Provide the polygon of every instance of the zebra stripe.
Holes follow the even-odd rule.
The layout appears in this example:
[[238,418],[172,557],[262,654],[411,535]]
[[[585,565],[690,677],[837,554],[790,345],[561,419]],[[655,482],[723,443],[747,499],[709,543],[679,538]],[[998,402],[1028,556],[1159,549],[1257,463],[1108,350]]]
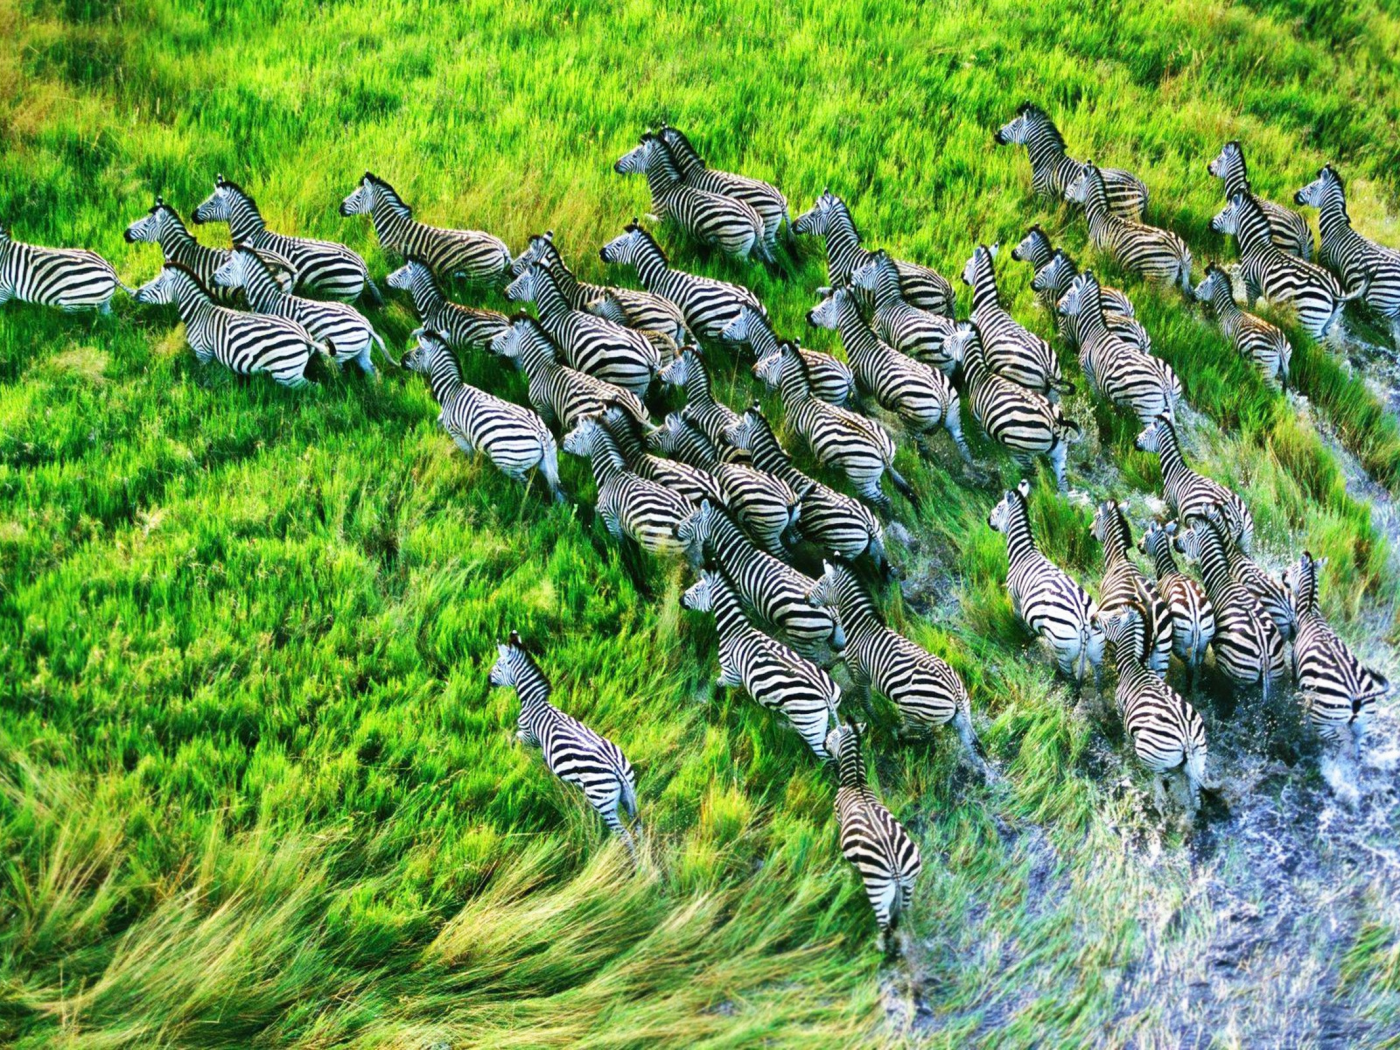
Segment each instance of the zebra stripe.
[[[1016,117],[998,130],[994,137],[997,144],[1026,146],[1031,165],[1033,190],[1036,195],[1072,201],[1069,190],[1082,174],[1085,166],[1067,155],[1065,142],[1049,116],[1036,105],[1028,102],[1019,107]],[[1131,173],[1119,169],[1101,168],[1109,207],[1114,214],[1131,221],[1139,221],[1145,212],[1149,197],[1146,185]]]
[[[1011,254],[1014,260],[1032,262],[1035,269],[1031,284],[1039,302],[1054,317],[1059,334],[1073,349],[1078,350],[1073,325],[1059,313],[1059,305],[1079,273],[1078,267],[1062,249],[1052,249],[1048,238],[1038,226],[1034,226]],[[1120,289],[1100,285],[1100,291],[1106,323],[1111,332],[1124,342],[1144,353],[1151,353],[1151,339],[1143,325],[1135,318],[1133,304]]]
[[668,489],[628,471],[616,444],[597,419],[589,417],[580,421],[563,439],[563,448],[571,454],[590,458],[597,489],[596,507],[610,534],[617,540],[630,539],[643,550],[658,556],[679,557],[685,555],[687,547],[676,531],[694,509],[690,503]]
[[771,256],[776,247],[776,238],[781,225],[788,221],[788,203],[782,193],[775,187],[758,179],[708,168],[686,136],[679,130],[662,124],[657,134],[669,150],[683,180],[687,185],[742,201],[752,207],[762,220],[763,226],[762,238]]
[[1186,463],[1173,422],[1163,416],[1145,428],[1135,440],[1136,450],[1158,454],[1160,464],[1164,497],[1173,515],[1186,526],[1206,516],[1211,508],[1220,508],[1229,537],[1247,554],[1252,549],[1254,526],[1252,515],[1241,497],[1226,487],[1192,470]]
[[411,292],[415,310],[423,327],[440,333],[454,350],[489,349],[494,339],[510,328],[510,319],[497,311],[469,308],[449,301],[442,291],[430,266],[421,259],[411,257],[404,266],[392,272],[385,280],[390,288]]
[[1089,227],[1090,238],[1096,249],[1110,256],[1123,268],[1148,279],[1176,284],[1188,295],[1191,291],[1192,257],[1184,241],[1173,232],[1121,217],[1112,210],[1103,173],[1091,161],[1084,164],[1082,174],[1066,193],[1067,198],[1083,205]]
[[696,507],[704,499],[725,505],[725,492],[718,478],[707,470],[691,463],[661,458],[646,451],[657,431],[645,435],[636,420],[619,406],[613,404],[598,418],[618,449],[626,469],[677,494]]
[[1152,523],[1139,540],[1139,549],[1150,557],[1154,564],[1157,594],[1168,604],[1172,625],[1172,651],[1187,667],[1189,684],[1194,683],[1196,671],[1204,662],[1206,649],[1215,633],[1215,614],[1209,598],[1199,583],[1179,571],[1172,553],[1172,545],[1177,526],[1174,522],[1164,525]]
[[1241,310],[1234,300],[1232,284],[1228,274],[1213,264],[1207,268],[1206,278],[1195,288],[1195,299],[1209,305],[1225,335],[1230,338],[1236,351],[1256,368],[1273,388],[1287,388],[1292,351],[1291,344],[1280,329],[1256,315]]
[[986,365],[1002,377],[1055,401],[1063,394],[1073,393],[1074,385],[1064,380],[1058,358],[1048,342],[1023,327],[1002,308],[995,276],[994,261],[1000,245],[978,245],[962,271],[962,281],[973,290],[970,320],[977,325],[981,336],[983,358]]
[[[855,379],[849,367],[831,354],[801,348],[799,340],[793,343],[806,364],[814,395],[819,399],[838,406],[847,405],[855,391]],[[724,338],[730,341],[748,343],[757,361],[778,352],[780,343],[768,316],[746,305],[724,331]]]
[[1146,636],[1151,645],[1140,653],[1149,669],[1159,675],[1164,675],[1169,665],[1173,644],[1173,622],[1171,612],[1165,600],[1157,595],[1131,558],[1133,544],[1130,527],[1122,506],[1112,501],[1104,501],[1097,506],[1090,532],[1103,548],[1104,572],[1099,589],[1099,607],[1105,617],[1122,608],[1137,608],[1144,614]]
[[1229,535],[1229,530],[1217,508],[1210,508],[1205,515],[1206,520],[1212,523],[1221,537],[1222,546],[1231,577],[1248,591],[1261,608],[1273,622],[1284,639],[1291,639],[1295,632],[1297,618],[1285,587],[1271,576],[1241,550]]
[[911,306],[902,298],[899,272],[893,259],[883,250],[870,253],[869,259],[852,273],[850,286],[854,291],[867,293],[871,303],[871,324],[877,336],[897,351],[949,374],[955,370],[955,364],[944,351],[944,343],[954,324],[950,318]]
[[110,313],[110,301],[118,286],[133,294],[120,280],[111,264],[95,252],[85,249],[46,248],[14,241],[8,229],[0,225],[0,305],[12,300],[54,307],[67,312],[97,308],[102,313]]
[[[1307,260],[1311,258],[1314,245],[1312,232],[1305,217],[1289,208],[1255,196],[1255,200],[1268,220],[1271,242],[1281,250]],[[1225,201],[1230,201],[1238,194],[1252,194],[1243,149],[1238,140],[1225,143],[1218,155],[1207,166],[1208,173],[1223,181]]]
[[726,433],[738,420],[737,414],[714,397],[710,373],[702,355],[695,348],[688,347],[681,351],[675,359],[662,370],[658,377],[663,384],[679,388],[685,391],[687,418],[699,428],[714,446],[720,459],[726,462],[742,462],[748,460],[748,455],[730,444]]

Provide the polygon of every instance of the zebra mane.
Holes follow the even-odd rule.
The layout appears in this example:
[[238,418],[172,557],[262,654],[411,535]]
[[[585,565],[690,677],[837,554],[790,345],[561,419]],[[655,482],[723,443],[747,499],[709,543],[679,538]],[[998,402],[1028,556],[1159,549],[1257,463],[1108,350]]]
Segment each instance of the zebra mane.
[[10,243],[12,240],[10,230],[7,224],[0,223],[0,243]]
[[216,186],[220,188],[230,189],[236,192],[244,198],[251,207],[257,208],[256,202],[250,193],[239,184],[220,175],[216,175]]
[[708,166],[688,138],[682,131],[663,122],[659,129],[659,135],[665,143],[667,132],[676,139],[681,149],[687,152],[703,167]]
[[196,273],[188,267],[178,262],[168,261],[163,264],[163,269],[176,271],[187,276],[197,289],[206,296],[213,299],[209,289]]
[[1025,117],[1037,122],[1044,133],[1062,150],[1066,149],[1065,141],[1057,126],[1045,110],[1032,102],[1026,101],[1018,108],[1018,116]]
[[371,183],[383,191],[388,195],[388,201],[392,207],[401,212],[407,218],[413,218],[413,210],[411,206],[404,202],[393,186],[383,179],[366,170],[361,181]]

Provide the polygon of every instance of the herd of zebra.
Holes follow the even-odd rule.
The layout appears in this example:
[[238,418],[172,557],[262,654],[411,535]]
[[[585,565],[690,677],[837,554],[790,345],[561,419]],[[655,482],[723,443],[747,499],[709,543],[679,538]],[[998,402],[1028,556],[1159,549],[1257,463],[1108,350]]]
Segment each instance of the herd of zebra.
[[[657,557],[686,559],[697,573],[681,604],[712,616],[719,636],[720,687],[738,687],[791,724],[817,759],[835,764],[842,849],[863,877],[884,940],[905,908],[921,864],[918,847],[867,783],[860,724],[842,716],[838,664],[862,707],[877,693],[898,708],[901,734],[953,726],[973,764],[985,768],[964,684],[947,663],[886,626],[873,585],[892,576],[884,545],[894,506],[883,479],[913,503],[918,495],[894,467],[895,431],[929,456],[940,429],[970,465],[960,401],[990,438],[1023,464],[1044,455],[1065,490],[1067,447],[1081,432],[1060,406],[1072,389],[1049,342],[1014,320],[997,292],[997,244],[977,246],[960,275],[971,290],[970,315],[958,321],[954,285],[932,268],[865,248],[846,203],[827,190],[795,220],[775,186],[709,167],[681,131],[662,125],[615,163],[616,172],[646,175],[655,216],[722,254],[773,263],[795,235],[825,238],[828,279],[807,321],[839,333],[845,360],[779,337],[763,304],[747,287],[675,269],[650,232],[636,219],[600,250],[601,261],[633,269],[641,289],[584,284],[566,264],[551,230],[533,237],[518,256],[492,234],[424,225],[387,182],[367,172],[339,207],[342,216],[368,215],[381,246],[405,260],[384,282],[409,297],[421,324],[401,365],[426,376],[451,439],[521,482],[538,472],[562,502],[557,447],[590,461],[598,514],[613,537]],[[1095,394],[1134,413],[1143,427],[1136,446],[1160,457],[1164,499],[1175,520],[1150,524],[1137,545],[1154,566],[1150,576],[1137,567],[1125,508],[1108,500],[1097,507],[1092,528],[1106,563],[1097,601],[1036,549],[1027,481],[1002,496],[988,521],[1007,541],[1012,608],[1078,685],[1108,657],[1117,667],[1116,705],[1139,758],[1153,771],[1159,806],[1166,782],[1185,783],[1190,811],[1207,779],[1204,721],[1166,677],[1175,654],[1192,689],[1208,649],[1227,683],[1268,695],[1291,669],[1311,723],[1327,738],[1359,748],[1366,718],[1389,684],[1353,656],[1319,614],[1317,561],[1305,552],[1279,581],[1251,560],[1253,521],[1241,497],[1187,465],[1175,430],[1182,389],[1122,291],[1101,285],[1034,225],[1010,256],[1034,267],[1033,287]],[[1240,145],[1230,142],[1209,165],[1228,201],[1211,226],[1236,238],[1241,258],[1233,273],[1213,265],[1193,288],[1191,254],[1177,235],[1142,222],[1149,191],[1133,174],[1071,159],[1050,117],[1029,103],[994,137],[1028,149],[1034,191],[1079,205],[1094,246],[1128,272],[1173,284],[1210,307],[1239,351],[1273,381],[1286,384],[1291,349],[1281,330],[1236,305],[1235,292],[1292,304],[1312,337],[1334,336],[1346,301],[1361,300],[1400,333],[1400,256],[1351,230],[1341,179],[1329,165],[1295,199],[1320,210],[1321,267],[1304,217],[1252,194]],[[192,220],[229,224],[233,249],[204,247],[162,199],[126,229],[126,240],[160,245],[164,267],[133,295],[138,302],[175,304],[197,357],[298,387],[314,354],[372,371],[379,334],[351,302],[383,300],[361,257],[343,245],[272,233],[247,192],[221,176]],[[548,768],[580,789],[610,827],[634,846],[622,814],[637,816],[636,776],[620,748],[551,704],[549,679],[516,633],[501,647],[489,681],[519,693],[518,738],[541,748]],[[120,279],[94,252],[21,245],[0,229],[0,298],[106,311]],[[753,357],[752,374],[779,393],[787,426],[822,467],[846,478],[849,495],[801,471],[755,400],[741,413],[715,397],[711,368],[721,348]],[[526,377],[528,408],[464,383],[456,355],[484,352],[510,360]],[[450,301],[441,282],[456,278],[534,307],[511,316]],[[655,425],[647,402],[656,383],[682,391],[685,406]],[[1180,571],[1175,554],[1200,565],[1200,581]]]

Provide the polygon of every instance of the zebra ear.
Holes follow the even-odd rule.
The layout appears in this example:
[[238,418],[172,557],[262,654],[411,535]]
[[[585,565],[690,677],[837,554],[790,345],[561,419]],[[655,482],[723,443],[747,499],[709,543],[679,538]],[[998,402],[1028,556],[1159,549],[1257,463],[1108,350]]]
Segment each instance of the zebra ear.
[[857,722],[852,725],[855,730],[858,738],[864,738],[868,729],[867,723],[861,722]]
[[1030,495],[1031,489],[1030,482],[1026,479],[1022,479],[1019,483],[1016,490],[1022,498],[1028,500]]
[[994,242],[988,246],[988,251],[991,257],[995,259],[999,251],[999,242]]

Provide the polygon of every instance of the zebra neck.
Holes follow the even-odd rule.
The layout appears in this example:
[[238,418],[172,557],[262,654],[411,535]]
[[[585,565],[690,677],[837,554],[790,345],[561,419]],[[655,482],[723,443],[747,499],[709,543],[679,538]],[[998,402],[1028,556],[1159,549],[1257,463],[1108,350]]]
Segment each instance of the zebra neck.
[[650,191],[654,199],[660,199],[670,192],[679,182],[679,174],[664,154],[664,149],[657,149],[652,152],[645,170]]
[[231,238],[235,244],[241,243],[266,230],[266,225],[256,208],[251,202],[241,201],[231,209],[229,222]]
[[1218,321],[1225,333],[1232,336],[1242,316],[1242,311],[1234,300],[1231,291],[1227,288],[1219,291],[1212,298],[1211,302],[1217,316]]
[[559,260],[553,266],[544,267],[551,275],[560,294],[573,310],[582,310],[592,299],[603,293],[601,289],[582,285],[571,271]]
[[1030,526],[1026,510],[1022,509],[1015,514],[1006,534],[1009,561],[1013,564],[1036,557],[1039,553]]
[[1105,568],[1110,569],[1115,566],[1124,563],[1131,564],[1127,545],[1120,534],[1115,531],[1107,536],[1103,543]]
[[752,628],[737,596],[725,580],[711,587],[712,607],[718,633],[721,638],[730,638],[746,633]]
[[267,312],[267,308],[277,305],[282,299],[284,294],[273,278],[266,272],[254,267],[248,272],[245,282],[245,293],[249,304],[256,312]]
[[839,765],[839,782],[842,788],[853,788],[863,792],[868,789],[865,764],[861,755],[857,749],[854,753],[845,753],[841,755]]
[[1245,168],[1243,164],[1230,166],[1225,173],[1223,179],[1226,201],[1232,200],[1236,194],[1251,192]]
[[838,329],[848,355],[854,361],[855,357],[872,355],[878,348],[878,340],[874,333],[861,317],[853,303],[843,306],[838,317]]
[[794,469],[791,461],[771,431],[766,428],[757,428],[759,432],[754,435],[750,441],[750,454],[754,464],[758,469],[771,473],[775,473]]
[[381,193],[376,195],[370,212],[372,224],[381,243],[391,245],[401,243],[403,235],[413,221],[406,211],[406,206],[396,199],[385,196]]
[[1319,229],[1324,243],[1336,243],[1355,235],[1349,217],[1342,194],[1334,192],[1329,194],[1319,209]]
[[1162,538],[1152,544],[1150,551],[1156,575],[1159,580],[1169,575],[1177,574],[1177,567],[1168,545]]
[[1202,536],[1200,565],[1202,580],[1213,599],[1227,589],[1231,581],[1227,559],[1219,540],[1205,523],[1196,527],[1209,530]]
[[699,408],[709,408],[716,405],[712,390],[711,379],[705,367],[696,357],[693,366],[688,369],[685,387],[686,391],[687,405]]
[[192,328],[211,315],[215,307],[213,303],[197,289],[192,286],[188,286],[182,289],[177,299],[177,308],[180,318],[187,328]]
[[716,554],[729,558],[745,559],[755,549],[737,529],[730,520],[717,514],[714,518],[708,539]]
[[610,448],[600,432],[595,438],[590,453],[590,460],[596,484],[600,487],[623,472],[614,458],[614,450]]
[[556,324],[564,319],[572,310],[549,271],[541,268],[537,274],[535,290],[535,303],[541,324]]
[[848,640],[866,635],[883,626],[877,616],[871,600],[853,584],[848,584],[840,590],[837,603],[842,624]]
[[425,272],[412,282],[411,291],[415,306],[420,317],[426,321],[437,313],[446,301],[431,272]]
[[655,244],[648,243],[639,248],[635,255],[633,263],[639,279],[645,288],[652,290],[662,282],[671,268],[661,251]]
[[1158,454],[1164,481],[1169,478],[1178,477],[1189,472],[1174,432],[1165,427],[1161,427],[1158,436]]
[[200,246],[188,229],[176,219],[172,218],[162,227],[159,242],[167,260],[178,260]]
[[1268,221],[1260,212],[1250,211],[1241,217],[1238,227],[1237,239],[1242,257],[1266,252],[1273,248]]
[[529,666],[517,674],[516,690],[521,706],[521,718],[536,717],[545,713],[550,709],[549,699],[551,692],[550,684],[542,672],[533,666]]
[[812,400],[814,396],[809,383],[803,375],[799,364],[795,362],[789,362],[785,364],[779,387],[784,404],[790,407]]
[[989,263],[984,267],[980,267],[974,281],[972,309],[974,313],[990,310],[996,310],[1000,308],[999,296],[994,273]]
[[435,398],[440,405],[445,405],[453,393],[464,386],[457,366],[449,354],[443,354],[434,360],[429,375],[429,384]]
[[[1067,155],[1063,143],[1055,136],[1045,134],[1039,146],[1040,160],[1047,188],[1052,189],[1058,194],[1062,194],[1079,178],[1083,171],[1083,165]],[[1036,151],[1032,150],[1033,183],[1035,179],[1035,167]]]
[[833,206],[826,223],[827,252],[829,277],[844,283],[854,269],[856,259],[861,249],[861,237],[845,204],[841,202]]

